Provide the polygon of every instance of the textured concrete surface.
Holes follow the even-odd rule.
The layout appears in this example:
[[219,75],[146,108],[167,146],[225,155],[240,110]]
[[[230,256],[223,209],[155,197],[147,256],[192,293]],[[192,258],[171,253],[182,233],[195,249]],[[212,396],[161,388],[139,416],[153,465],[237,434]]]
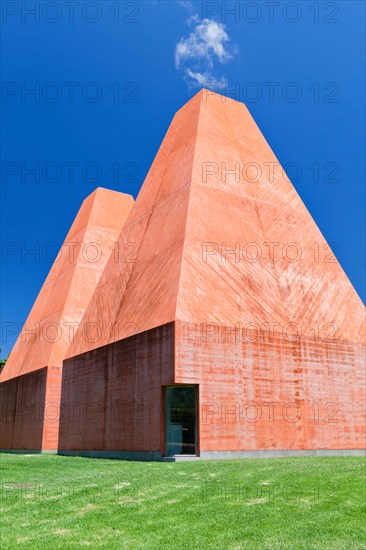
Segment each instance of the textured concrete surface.
[[199,384],[200,442],[201,453],[209,451],[230,451],[266,449],[365,449],[365,428],[366,424],[365,407],[365,351],[362,346],[343,341],[330,342],[304,338],[298,341],[289,341],[276,333],[273,337],[267,334],[245,334],[246,338],[253,338],[252,342],[245,340],[242,332],[227,330],[224,341],[221,331],[208,335],[201,324],[177,322],[175,326],[175,383]]
[[157,452],[161,451],[162,429],[161,403],[162,399],[162,385],[173,383],[174,355],[174,328],[172,324],[168,324],[69,359],[64,361],[59,438],[59,448],[63,451],[102,451],[107,450],[120,451]]
[[[275,332],[281,331],[289,322],[296,323],[305,337],[314,337],[314,324],[319,325],[322,338],[331,332],[330,323],[336,325],[336,340],[365,343],[364,306],[343,270],[333,255],[321,233],[244,104],[228,99],[224,102],[219,94],[207,95],[202,91],[198,118],[182,259],[175,318],[187,322],[208,322],[225,323],[229,326],[268,323],[276,323]],[[226,252],[237,249],[235,254]],[[214,243],[210,249],[206,243]],[[214,253],[206,255],[212,248]],[[298,261],[290,261],[298,256]]]
[[44,421],[42,444],[41,450],[45,451],[51,451],[58,448],[58,435],[59,427],[60,405],[61,394],[62,372],[62,367],[56,366],[58,367],[47,367],[46,392],[45,398]]
[[42,446],[44,419],[47,372],[47,368],[43,368],[27,374],[10,379],[0,384],[0,401],[1,405],[0,426],[0,449],[17,449],[40,450]]

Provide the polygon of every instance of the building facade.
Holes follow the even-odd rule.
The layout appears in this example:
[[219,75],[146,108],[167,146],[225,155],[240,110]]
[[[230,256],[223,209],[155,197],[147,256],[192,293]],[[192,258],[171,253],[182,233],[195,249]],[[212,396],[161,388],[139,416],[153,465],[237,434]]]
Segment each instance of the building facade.
[[[53,452],[138,459],[215,458],[298,454],[361,453],[365,446],[365,340],[363,304],[244,104],[203,89],[176,113],[134,204],[130,200],[114,228],[119,233],[92,285],[72,339],[62,352],[57,417],[57,443]],[[32,396],[44,415],[34,427],[33,447],[28,439],[17,438],[25,423],[14,429],[19,415],[8,416],[13,436],[0,445],[6,449],[44,449],[39,433],[46,433],[51,420],[46,413],[52,388],[51,362],[42,358],[36,380],[26,381],[13,366],[16,347],[10,357],[0,387],[11,407],[17,395],[33,384]],[[74,320],[72,302],[68,319]],[[27,356],[39,353],[33,348]]]

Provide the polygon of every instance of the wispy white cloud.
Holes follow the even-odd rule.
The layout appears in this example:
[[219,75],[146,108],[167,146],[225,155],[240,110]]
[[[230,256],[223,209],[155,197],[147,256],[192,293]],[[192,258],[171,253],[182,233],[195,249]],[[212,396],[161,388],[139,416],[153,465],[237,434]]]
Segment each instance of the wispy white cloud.
[[221,63],[231,58],[231,54],[226,50],[225,43],[230,40],[222,24],[205,19],[198,23],[191,34],[186,38],[182,38],[176,46],[175,55],[175,59],[176,67],[179,69],[183,61],[192,60],[197,60],[202,59],[212,66],[216,57]]
[[236,51],[231,42],[224,25],[217,21],[206,19],[200,20],[197,15],[193,15],[187,22],[193,28],[189,35],[180,39],[175,48],[175,65],[177,70],[181,71],[189,85],[194,86],[198,86],[213,87],[226,84],[226,80],[223,76],[218,75],[217,64],[222,65],[231,59]]

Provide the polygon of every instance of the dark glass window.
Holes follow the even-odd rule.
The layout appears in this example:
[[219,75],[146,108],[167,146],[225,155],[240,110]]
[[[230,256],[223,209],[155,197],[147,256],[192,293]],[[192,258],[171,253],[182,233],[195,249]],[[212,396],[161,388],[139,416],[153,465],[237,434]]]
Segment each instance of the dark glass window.
[[197,399],[196,386],[171,386],[165,388],[165,451],[168,456],[185,454],[192,455],[196,454],[196,438],[197,430],[196,405]]

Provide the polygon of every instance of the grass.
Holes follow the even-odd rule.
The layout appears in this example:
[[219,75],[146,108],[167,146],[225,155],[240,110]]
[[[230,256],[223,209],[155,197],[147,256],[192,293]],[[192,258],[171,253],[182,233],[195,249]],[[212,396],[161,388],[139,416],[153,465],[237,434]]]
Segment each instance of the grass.
[[74,457],[1,454],[0,458],[1,474],[1,548],[61,549],[86,547],[116,549],[223,549],[240,550],[285,549],[348,550],[365,548],[365,459],[361,457],[317,457],[247,460],[202,461],[179,463],[132,462]]

